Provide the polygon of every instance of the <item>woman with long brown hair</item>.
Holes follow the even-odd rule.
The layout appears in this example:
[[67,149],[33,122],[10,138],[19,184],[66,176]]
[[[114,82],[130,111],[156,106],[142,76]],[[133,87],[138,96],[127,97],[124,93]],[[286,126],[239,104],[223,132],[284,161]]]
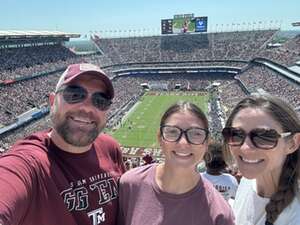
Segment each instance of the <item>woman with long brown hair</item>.
[[299,181],[300,128],[300,121],[295,111],[281,99],[267,94],[255,94],[244,99],[237,104],[230,115],[222,132],[225,143],[235,160],[243,177],[238,188],[233,208],[236,218],[236,224],[241,225],[293,225],[300,224],[300,215]]

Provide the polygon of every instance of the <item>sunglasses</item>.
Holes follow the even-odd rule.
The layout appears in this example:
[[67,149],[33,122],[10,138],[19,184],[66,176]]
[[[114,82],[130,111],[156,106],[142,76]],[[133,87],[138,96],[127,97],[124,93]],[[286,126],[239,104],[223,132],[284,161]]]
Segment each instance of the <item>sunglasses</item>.
[[252,143],[256,148],[265,149],[271,149],[276,147],[278,143],[279,138],[284,138],[289,136],[292,134],[291,132],[279,133],[276,130],[272,129],[257,128],[252,130],[248,133],[246,133],[243,129],[231,127],[227,127],[222,130],[222,133],[225,143],[231,146],[240,146],[244,143],[247,136],[249,136],[250,139]]
[[[70,85],[58,90],[56,93],[62,92],[63,99],[69,104],[74,104],[82,102],[87,98],[89,94],[87,90],[84,88],[80,86]],[[93,106],[102,111],[108,110],[108,109],[112,103],[112,101],[108,98],[106,94],[102,92],[96,92],[91,94],[91,98]]]
[[181,138],[184,133],[186,139],[188,143],[196,145],[199,145],[204,143],[207,137],[208,133],[208,131],[206,129],[194,127],[189,128],[185,130],[182,129],[176,126],[164,125],[163,124],[160,128],[160,131],[162,135],[163,139],[169,142],[178,142]]

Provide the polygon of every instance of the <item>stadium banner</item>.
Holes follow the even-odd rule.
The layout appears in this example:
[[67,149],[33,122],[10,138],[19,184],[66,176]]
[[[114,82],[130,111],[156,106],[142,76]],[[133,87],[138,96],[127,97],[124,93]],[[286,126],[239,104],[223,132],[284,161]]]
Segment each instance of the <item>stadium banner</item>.
[[121,146],[122,153],[124,157],[142,157],[147,154],[151,155],[154,158],[162,158],[162,156],[161,149],[157,148],[152,148],[134,147],[125,147]]

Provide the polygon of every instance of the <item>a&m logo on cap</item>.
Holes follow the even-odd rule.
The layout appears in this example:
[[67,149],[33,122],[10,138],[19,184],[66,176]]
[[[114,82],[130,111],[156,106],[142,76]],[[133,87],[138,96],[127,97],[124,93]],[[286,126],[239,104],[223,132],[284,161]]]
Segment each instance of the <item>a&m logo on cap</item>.
[[96,66],[91,64],[80,64],[80,71],[85,71],[94,70],[99,71],[99,67]]

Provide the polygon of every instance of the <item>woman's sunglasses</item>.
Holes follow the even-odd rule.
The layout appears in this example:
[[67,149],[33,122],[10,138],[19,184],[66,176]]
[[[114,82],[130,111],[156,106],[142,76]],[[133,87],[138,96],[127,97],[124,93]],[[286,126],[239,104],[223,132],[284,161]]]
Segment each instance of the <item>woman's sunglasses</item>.
[[[82,102],[87,98],[89,94],[87,90],[80,86],[70,85],[71,86],[66,86],[63,88],[59,89],[56,93],[62,92],[63,99],[69,104],[74,104]],[[112,101],[111,100],[107,98],[106,94],[102,92],[95,92],[91,94],[91,99],[93,106],[102,111],[104,111],[108,109],[112,103]]]
[[225,143],[231,146],[242,146],[247,136],[249,136],[252,143],[256,148],[265,149],[271,149],[276,147],[278,142],[279,138],[284,138],[289,136],[292,134],[291,132],[279,133],[276,130],[272,129],[257,128],[252,130],[248,133],[246,133],[243,129],[231,127],[225,127],[222,131],[222,133]]

